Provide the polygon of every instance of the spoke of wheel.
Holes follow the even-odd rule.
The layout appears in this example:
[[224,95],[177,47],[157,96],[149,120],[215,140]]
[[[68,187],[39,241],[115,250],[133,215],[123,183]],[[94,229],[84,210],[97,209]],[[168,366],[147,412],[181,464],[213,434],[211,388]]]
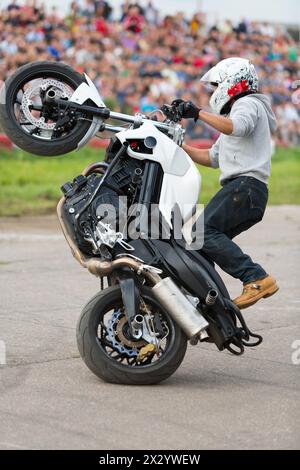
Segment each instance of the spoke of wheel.
[[104,323],[102,322],[101,321],[99,325],[100,327],[100,332],[98,326],[99,335],[97,331],[97,336],[103,345],[110,347],[112,347],[112,343],[106,340],[107,335],[108,337],[108,332],[106,327]]
[[112,345],[113,344],[108,341],[104,339],[101,339],[102,344],[105,345],[105,346],[111,348],[114,352],[114,349]]
[[154,354],[148,358],[146,358],[146,360],[141,363],[144,365],[146,365],[152,363],[152,359],[153,360],[155,355]]
[[34,133],[40,129],[37,127],[36,127],[29,132],[30,134],[31,135],[36,134]]
[[22,126],[32,125],[32,123],[28,121],[26,122],[20,122],[19,124]]
[[106,347],[106,351],[110,356],[112,353],[113,352],[116,350],[112,347],[111,343],[109,344],[106,343],[105,345]]
[[136,358],[134,357],[132,358],[127,358],[127,361],[130,366],[134,366],[134,365],[136,362]]
[[104,329],[106,334],[108,333],[107,330],[107,328],[103,321],[101,321],[100,324],[100,326]]
[[114,355],[113,356],[113,352],[116,352],[114,349],[111,355],[111,359],[112,358],[115,360],[120,360],[118,359],[124,360],[124,355],[120,353],[118,353]]

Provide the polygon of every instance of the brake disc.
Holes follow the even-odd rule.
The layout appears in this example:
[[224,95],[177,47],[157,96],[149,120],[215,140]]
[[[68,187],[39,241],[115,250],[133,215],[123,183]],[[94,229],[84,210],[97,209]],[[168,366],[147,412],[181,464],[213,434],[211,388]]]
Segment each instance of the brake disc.
[[49,123],[45,122],[45,117],[40,117],[38,118],[33,115],[30,107],[35,104],[36,98],[40,99],[40,92],[43,91],[44,92],[50,88],[55,88],[56,94],[59,99],[70,99],[74,91],[67,85],[55,79],[47,78],[32,84],[32,86],[29,86],[25,91],[22,98],[21,107],[23,113],[27,120],[34,126],[40,129],[45,130],[54,130],[56,123]]
[[[143,346],[148,343],[144,341],[133,342],[125,338],[123,331],[124,326],[127,320],[125,316],[125,323],[123,319],[124,313],[120,310],[114,312],[111,318],[108,322],[108,328],[107,326],[108,334],[108,338],[112,344],[113,348],[122,354],[125,354],[130,357],[138,357],[139,352],[136,348]],[[119,341],[115,338],[117,337],[121,340]],[[123,340],[126,339],[126,341]]]

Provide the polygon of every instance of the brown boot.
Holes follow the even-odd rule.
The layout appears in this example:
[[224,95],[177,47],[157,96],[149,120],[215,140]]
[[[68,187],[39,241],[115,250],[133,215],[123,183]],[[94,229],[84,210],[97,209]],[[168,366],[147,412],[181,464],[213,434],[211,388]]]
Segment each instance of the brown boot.
[[276,283],[276,281],[272,276],[268,275],[266,278],[246,284],[244,286],[243,292],[238,298],[234,299],[234,303],[241,309],[246,308],[254,304],[262,298],[266,298],[276,293],[279,289]]

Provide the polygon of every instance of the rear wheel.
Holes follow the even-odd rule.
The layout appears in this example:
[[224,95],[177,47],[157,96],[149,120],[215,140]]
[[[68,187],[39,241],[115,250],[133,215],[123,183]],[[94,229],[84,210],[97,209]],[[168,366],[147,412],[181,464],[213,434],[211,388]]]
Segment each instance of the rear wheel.
[[166,379],[174,373],[181,363],[186,352],[187,340],[184,334],[153,296],[150,288],[144,287],[141,291],[141,306],[140,315],[145,316],[154,324],[160,346],[155,350],[143,339],[136,341],[130,336],[128,324],[124,309],[120,287],[114,286],[96,294],[86,306],[83,311],[77,325],[77,343],[80,354],[87,366],[92,372],[105,381],[114,383],[144,385],[158,383]]
[[83,76],[65,64],[45,61],[32,63],[19,68],[6,82],[1,94],[0,115],[0,124],[10,139],[18,146],[24,150],[37,155],[48,156],[55,156],[67,153],[75,149],[80,141],[86,133],[91,124],[79,114],[69,111],[47,106],[45,102],[45,95],[51,90],[60,99],[69,100],[78,86],[85,81]]

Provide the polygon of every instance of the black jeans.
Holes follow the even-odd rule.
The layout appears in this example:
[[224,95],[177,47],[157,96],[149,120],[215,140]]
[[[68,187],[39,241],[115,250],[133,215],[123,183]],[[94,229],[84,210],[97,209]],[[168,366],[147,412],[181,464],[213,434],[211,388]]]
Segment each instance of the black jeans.
[[218,265],[226,272],[232,276],[241,280],[244,284],[253,281],[261,279],[268,275],[259,264],[253,262],[251,258],[243,252],[237,244],[232,241],[235,236],[248,229],[262,219],[264,214],[268,198],[268,189],[266,185],[253,177],[241,176],[226,182],[223,187],[212,199],[204,210],[204,244],[202,250],[207,257]]

